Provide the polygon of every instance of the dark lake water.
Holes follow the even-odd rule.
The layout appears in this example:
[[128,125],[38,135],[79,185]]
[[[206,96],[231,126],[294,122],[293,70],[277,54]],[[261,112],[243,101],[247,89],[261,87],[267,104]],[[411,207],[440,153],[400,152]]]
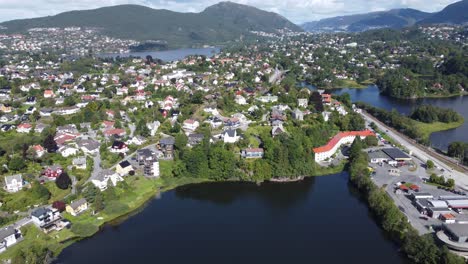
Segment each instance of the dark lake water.
[[334,175],[307,179],[301,182],[254,185],[247,183],[215,183],[185,186],[163,194],[161,198],[151,201],[145,209],[116,226],[106,226],[101,232],[90,238],[76,243],[65,249],[59,257],[58,263],[78,264],[129,263],[280,263],[364,263],[395,264],[406,262],[399,254],[396,246],[385,237],[368,212],[367,206],[359,198],[354,189],[348,186],[348,174],[344,172]]
[[186,56],[193,55],[203,55],[209,57],[213,56],[214,54],[219,53],[220,49],[218,48],[197,48],[199,49],[192,48],[187,49],[179,49],[163,51],[149,51],[137,52],[123,53],[101,54],[98,56],[103,57],[118,57],[116,56],[125,57],[129,57],[129,56],[145,58],[147,55],[151,55],[154,59],[158,58],[164,61],[171,61],[184,59]]
[[366,89],[352,89],[348,88],[340,89],[335,89],[332,93],[340,95],[340,94],[349,93],[353,102],[362,101],[383,109],[390,110],[395,109],[401,113],[406,114],[410,114],[415,107],[422,104],[429,104],[445,108],[450,108],[456,111],[462,115],[466,121],[462,126],[454,129],[433,133],[430,138],[432,146],[444,150],[446,150],[449,144],[454,141],[459,141],[468,142],[468,96],[445,98],[428,98],[412,100],[407,100],[391,98],[380,94],[377,86],[370,86]]

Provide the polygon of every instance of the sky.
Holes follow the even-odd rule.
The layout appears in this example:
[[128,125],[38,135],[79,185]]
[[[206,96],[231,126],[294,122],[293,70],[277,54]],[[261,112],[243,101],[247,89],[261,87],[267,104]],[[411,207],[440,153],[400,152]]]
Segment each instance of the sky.
[[[330,17],[387,10],[395,8],[412,8],[428,12],[433,12],[441,10],[446,6],[459,0],[232,0],[230,1],[253,6],[261,9],[278,13],[295,23],[301,23],[320,19]],[[53,15],[66,11],[89,9],[122,4],[137,4],[159,9],[167,9],[179,12],[198,12],[202,11],[207,7],[221,1],[217,0],[0,0],[0,21],[5,21],[23,18],[29,18]]]

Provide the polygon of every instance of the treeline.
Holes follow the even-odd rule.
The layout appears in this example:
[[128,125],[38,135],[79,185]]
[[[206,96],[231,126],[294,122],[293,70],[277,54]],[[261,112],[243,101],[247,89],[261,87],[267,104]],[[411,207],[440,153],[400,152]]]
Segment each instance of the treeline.
[[453,157],[457,159],[462,163],[465,165],[468,165],[468,143],[466,142],[452,142],[448,147],[448,152],[447,154],[451,157]]
[[400,68],[386,71],[385,74],[379,77],[376,82],[381,92],[386,95],[397,98],[415,98],[433,94],[445,96],[459,93],[468,86],[467,67],[468,64],[466,56],[458,55],[454,55],[438,67],[434,67],[433,63],[428,59],[420,58],[413,56],[402,59]]
[[430,105],[420,105],[411,113],[411,118],[419,121],[427,123],[440,122],[448,123],[453,122],[458,122],[464,119],[460,114],[455,111],[451,109],[447,109],[434,106]]
[[419,142],[423,144],[428,144],[428,139],[423,137],[422,133],[417,127],[414,120],[408,117],[401,114],[395,110],[389,111],[371,106],[371,105],[359,102],[355,104],[360,108],[366,111],[380,121],[396,129],[411,138],[415,139]]
[[407,218],[399,209],[383,189],[377,187],[370,178],[370,173],[368,169],[368,157],[366,153],[362,151],[363,147],[362,141],[357,137],[350,148],[350,162],[349,166],[350,182],[357,187],[367,202],[370,210],[375,216],[381,226],[394,241],[401,245],[401,250],[412,262],[417,263],[460,264],[465,263],[464,259],[453,254],[444,245],[441,249],[436,245],[434,238],[430,235],[419,236],[418,232],[410,225]]

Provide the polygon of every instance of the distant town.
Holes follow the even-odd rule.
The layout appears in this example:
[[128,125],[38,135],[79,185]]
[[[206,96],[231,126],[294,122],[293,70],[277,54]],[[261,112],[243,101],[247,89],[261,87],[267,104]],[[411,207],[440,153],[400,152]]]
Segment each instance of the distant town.
[[[407,40],[405,31],[398,33],[386,31],[356,34],[315,34],[285,30],[274,33],[251,32],[263,40],[257,43],[235,43],[210,56],[193,55],[174,61],[162,61],[152,57],[99,57],[104,53],[126,53],[140,42],[107,37],[94,29],[77,27],[57,28],[34,28],[23,34],[0,34],[0,162],[4,188],[0,193],[1,207],[0,260],[21,260],[30,250],[40,259],[56,257],[70,239],[88,237],[96,233],[101,225],[136,209],[157,194],[180,185],[210,181],[236,180],[257,182],[270,181],[286,182],[345,170],[353,143],[360,141],[367,156],[366,169],[372,182],[387,194],[419,235],[432,233],[453,252],[464,257],[468,249],[467,187],[466,144],[454,143],[451,152],[442,154],[425,146],[432,132],[460,126],[464,119],[457,114],[436,108],[423,109],[409,117],[394,113],[387,121],[384,114],[377,115],[367,106],[351,101],[349,95],[332,93],[331,88],[350,87],[361,89],[376,83],[388,89],[381,92],[395,98],[444,97],[466,94],[466,76],[457,72],[458,60],[467,60],[453,55],[466,52],[466,26],[422,26],[415,28],[420,42]],[[427,114],[438,118],[437,125],[422,118]],[[412,92],[395,90],[403,84]]]

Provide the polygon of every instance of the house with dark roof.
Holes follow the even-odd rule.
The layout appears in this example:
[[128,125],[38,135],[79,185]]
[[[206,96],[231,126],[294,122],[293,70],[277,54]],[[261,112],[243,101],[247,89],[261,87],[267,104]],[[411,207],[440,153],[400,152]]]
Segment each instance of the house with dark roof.
[[120,162],[116,167],[116,171],[119,175],[124,176],[130,174],[131,171],[134,171],[134,169],[128,160],[127,160]]
[[110,152],[115,153],[125,153],[129,150],[127,144],[123,143],[125,142],[118,141],[114,141],[111,147],[110,148]]
[[239,140],[240,136],[237,135],[237,131],[232,129],[230,129],[223,132],[222,136],[224,143],[235,143]]
[[159,143],[159,148],[163,153],[165,158],[172,159],[173,157],[174,146],[175,142],[175,138],[173,137],[164,137],[166,138],[162,138]]
[[204,138],[204,134],[190,134],[188,137],[188,141],[187,146],[192,147],[196,145],[197,145],[202,142]]
[[16,229],[12,226],[8,226],[0,229],[0,253],[5,251],[7,248],[17,243],[19,238],[21,238],[21,233]]

